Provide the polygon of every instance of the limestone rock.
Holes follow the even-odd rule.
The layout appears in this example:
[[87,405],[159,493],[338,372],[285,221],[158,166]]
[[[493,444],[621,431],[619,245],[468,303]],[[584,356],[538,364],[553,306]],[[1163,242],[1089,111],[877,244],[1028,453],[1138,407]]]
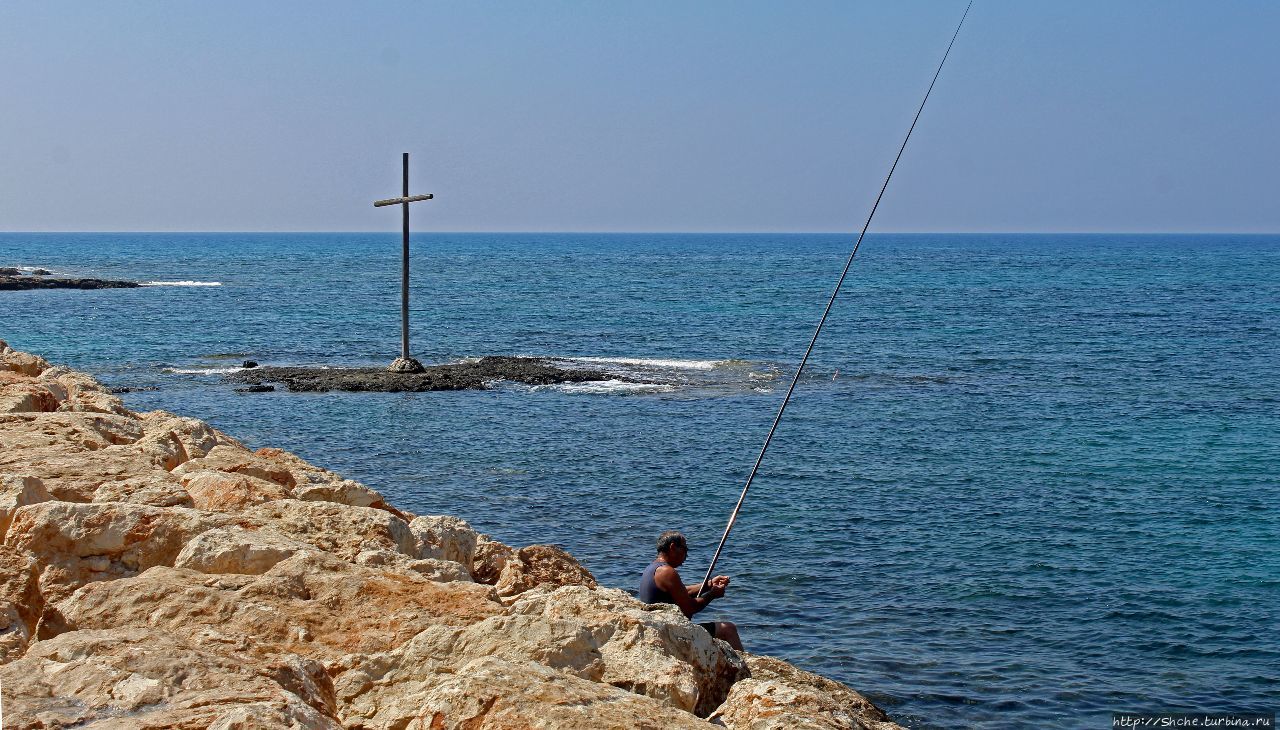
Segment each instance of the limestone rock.
[[448,516],[419,516],[410,523],[410,527],[418,542],[418,557],[448,560],[462,564],[469,571],[472,565],[477,544],[477,534],[467,522],[456,517]]
[[406,567],[411,570],[433,581],[440,582],[453,582],[458,581],[473,582],[470,572],[463,564],[454,561],[437,559],[419,559],[408,562]]
[[51,499],[41,480],[31,476],[0,473],[0,543],[4,540],[15,513],[21,507],[46,501]]
[[[632,693],[531,662],[508,661],[495,657],[477,658],[455,669],[423,673],[416,681],[397,686],[398,694],[385,697],[385,704],[354,706],[343,719],[347,726],[381,730],[478,730],[516,728],[608,729],[629,730],[637,728],[688,730],[707,728],[707,724],[690,715]],[[359,714],[366,707],[371,714]]]
[[387,511],[408,523],[413,517],[388,504],[381,494],[352,479],[345,479],[329,470],[310,464],[292,453],[274,448],[261,448],[252,454],[282,466],[293,478],[293,496],[308,502],[332,502],[353,507],[368,507]]
[[249,450],[243,443],[231,436],[215,428],[210,427],[217,441],[218,445],[223,445],[232,448],[244,450]]
[[50,602],[62,598],[88,582],[129,576],[153,566],[172,564],[181,549],[193,536],[227,521],[226,517],[180,508],[164,508],[120,503],[82,504],[48,501],[17,509],[5,540],[6,545],[34,553],[40,565],[40,590]]
[[43,607],[43,598],[39,592],[34,556],[27,552],[0,545],[0,665],[12,660],[22,655],[35,632]]
[[598,648],[590,631],[578,621],[544,621],[525,616],[497,616],[467,627],[433,626],[421,632],[406,643],[392,651],[358,658],[354,665],[335,679],[335,689],[347,723],[362,726],[395,726],[413,717],[416,711],[417,691],[439,680],[439,676],[478,658],[493,656],[515,663],[533,662],[586,679],[598,681],[603,669]]
[[359,552],[353,560],[356,564],[373,567],[381,567],[402,566],[407,569],[407,565],[414,558],[395,551],[383,549],[370,549]]
[[248,530],[238,527],[212,529],[198,535],[186,544],[175,560],[174,567],[187,568],[203,573],[219,574],[228,573],[259,575],[298,552],[313,549],[310,545],[286,537],[272,530]]
[[180,477],[183,485],[193,501],[194,506],[199,509],[221,512],[239,513],[252,506],[274,500],[287,499],[292,496],[289,491],[275,482],[243,474],[211,470],[184,470]]
[[472,577],[476,582],[491,585],[497,583],[505,566],[515,555],[515,549],[498,541],[493,540],[486,535],[479,535],[471,567]]
[[463,626],[482,621],[502,609],[488,597],[488,588],[471,583],[437,583],[412,574],[354,565],[317,551],[298,552],[260,575],[208,575],[181,568],[157,567],[127,579],[90,583],[56,605],[64,630],[78,631],[122,627],[147,627],[247,654],[292,653],[319,660],[335,661],[344,656],[390,651],[431,626]]
[[[153,411],[138,415],[147,438],[170,437],[179,444],[184,455],[182,461],[206,457],[221,441],[218,433],[206,423],[197,419],[181,417],[164,411]],[[237,442],[227,443],[232,448],[244,448]]]
[[5,692],[5,712],[8,726],[16,728],[107,727],[204,729],[209,728],[341,728],[326,698],[327,679],[321,665],[295,657],[283,657],[265,666],[231,652],[217,651],[163,632],[145,629],[118,629],[102,631],[77,631],[36,643],[23,657],[0,668]]
[[[6,448],[15,450],[11,457],[34,461],[32,450],[54,447],[76,452],[97,451],[113,445],[126,445],[136,443],[144,434],[142,424],[136,419],[116,414],[58,412],[54,413],[0,415],[0,434]],[[28,452],[19,455],[18,449]]]
[[180,465],[174,470],[175,474],[182,475],[204,470],[210,470],[241,474],[272,482],[289,489],[296,485],[296,481],[290,470],[273,460],[255,454],[240,446],[220,442],[203,457],[195,458]]
[[550,545],[532,545],[519,550],[507,559],[495,587],[498,596],[509,599],[541,585],[555,586],[578,585],[594,588],[597,584],[593,576],[564,550]]
[[746,730],[788,730],[792,728],[812,728],[816,730],[901,730],[900,726],[891,722],[885,713],[860,694],[840,683],[800,669],[778,659],[744,654],[751,676],[733,685],[728,697],[709,719],[728,728]]
[[44,369],[39,374],[39,381],[60,389],[66,394],[61,399],[59,410],[77,412],[92,412],[125,415],[130,413],[124,406],[122,401],[89,375],[58,366]]
[[372,508],[352,507],[323,502],[306,502],[295,500],[277,500],[258,505],[245,512],[246,517],[258,520],[285,535],[312,545],[347,560],[353,560],[362,551],[384,549],[414,557],[417,551],[416,538],[406,522],[388,512]]
[[726,644],[715,639],[687,619],[673,605],[655,609],[616,589],[590,589],[584,586],[565,586],[551,591],[546,586],[519,598],[509,609],[511,614],[537,616],[547,620],[574,620],[589,626],[600,649],[604,670],[601,681],[660,700],[674,707],[705,717],[724,701],[732,684],[747,671],[742,658]]
[[124,502],[162,507],[194,507],[195,503],[191,496],[176,477],[163,470],[154,470],[148,474],[117,481],[103,483],[93,493],[91,502]]
[[196,419],[183,418],[163,411],[156,411],[140,415],[138,419],[144,433],[134,444],[134,449],[153,460],[160,468],[169,471],[192,459],[203,458],[219,443],[213,429],[203,422]]
[[16,371],[10,370],[0,365],[0,394],[6,391],[5,390],[11,386],[20,385],[25,385],[31,383],[31,378]]
[[369,507],[389,511],[407,522],[413,518],[387,504],[380,493],[356,481],[343,478],[334,472],[314,466],[294,454],[275,448],[261,448],[253,453],[256,457],[273,462],[287,470],[293,479],[293,493],[296,498],[306,501],[326,501],[350,506]]
[[[101,451],[68,453],[60,449],[51,448],[38,458],[24,464],[26,472],[41,479],[47,490],[54,498],[70,502],[90,502],[97,489],[104,483],[146,477],[156,468],[154,463],[142,455],[122,451],[125,447],[109,447]],[[0,465],[0,469],[10,469],[11,465]]]
[[313,483],[301,483],[293,489],[296,498],[306,501],[324,501],[351,506],[385,508],[385,503],[379,493],[354,480],[338,480],[333,482]]
[[56,411],[61,404],[55,394],[46,386],[31,382],[15,382],[6,384],[0,383],[0,413],[39,413]]
[[49,367],[49,363],[42,358],[32,354],[16,351],[0,340],[0,368],[16,372],[31,377],[37,376]]
[[133,445],[144,433],[136,420],[118,414],[72,413],[54,413],[0,415],[0,472],[23,473],[40,478],[51,495],[60,500],[83,502],[91,500],[96,489],[104,483],[148,475],[158,467],[154,459],[133,449]]
[[453,582],[458,581],[473,582],[470,572],[458,562],[436,559],[416,559],[399,552],[384,549],[362,550],[353,560],[359,565],[388,569],[424,577],[435,582]]
[[133,445],[133,449],[151,461],[158,467],[167,473],[189,459],[182,444],[175,434],[169,432],[149,433]]

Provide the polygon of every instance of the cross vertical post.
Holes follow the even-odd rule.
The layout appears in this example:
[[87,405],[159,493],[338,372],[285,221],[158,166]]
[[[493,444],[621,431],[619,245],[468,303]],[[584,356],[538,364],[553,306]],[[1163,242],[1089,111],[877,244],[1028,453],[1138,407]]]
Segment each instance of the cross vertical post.
[[402,293],[401,302],[402,324],[401,329],[402,341],[401,354],[388,368],[391,372],[406,373],[416,373],[424,371],[423,365],[410,356],[409,339],[409,306],[409,203],[433,199],[433,195],[429,194],[413,196],[409,196],[409,153],[405,152],[403,156],[403,176],[402,197],[375,201],[373,206],[381,207],[399,204],[402,209]]
[[407,200],[409,196],[409,153],[405,152],[403,156],[403,166],[402,219],[403,240],[402,247],[402,342],[401,359],[410,360],[408,319],[409,315],[408,297],[409,275],[409,204]]

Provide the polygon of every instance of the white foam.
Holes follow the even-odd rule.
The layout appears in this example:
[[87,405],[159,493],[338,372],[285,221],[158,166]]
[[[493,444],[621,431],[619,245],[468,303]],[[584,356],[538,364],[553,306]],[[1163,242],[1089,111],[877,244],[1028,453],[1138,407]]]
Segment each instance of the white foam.
[[699,370],[710,370],[729,361],[723,360],[697,360],[632,358],[618,357],[574,357],[562,359],[569,361],[585,363],[626,365],[659,368]]
[[224,367],[222,368],[164,368],[162,372],[178,374],[197,375],[230,374],[246,369],[242,367]]
[[566,383],[547,386],[537,386],[535,390],[548,388],[567,393],[578,394],[592,394],[609,395],[651,393],[670,392],[675,390],[674,386],[667,384],[622,381],[614,379],[603,381],[591,381],[575,383]]
[[187,287],[211,287],[222,286],[222,282],[210,282],[184,280],[180,281],[156,281],[142,282],[141,286],[164,286]]

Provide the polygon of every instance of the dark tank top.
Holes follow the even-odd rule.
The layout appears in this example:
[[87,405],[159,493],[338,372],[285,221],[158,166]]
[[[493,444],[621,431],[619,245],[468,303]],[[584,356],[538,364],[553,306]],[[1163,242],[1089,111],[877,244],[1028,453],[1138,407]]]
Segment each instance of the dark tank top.
[[646,568],[641,577],[637,597],[645,604],[664,603],[674,603],[670,594],[657,586],[654,577],[657,568],[667,564],[656,559]]

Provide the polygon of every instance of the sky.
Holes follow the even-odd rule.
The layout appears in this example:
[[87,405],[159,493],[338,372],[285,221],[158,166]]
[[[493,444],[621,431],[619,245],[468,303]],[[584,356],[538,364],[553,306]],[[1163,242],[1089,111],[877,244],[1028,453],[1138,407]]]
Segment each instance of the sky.
[[[412,209],[414,231],[858,231],[966,4],[963,0],[753,2],[749,0],[682,2],[166,2],[0,2],[0,231],[396,231],[400,215],[371,201],[400,195],[401,152],[411,152],[411,192],[436,195]],[[1280,2],[976,0],[872,226],[872,231],[1280,232],[1280,50]]]

